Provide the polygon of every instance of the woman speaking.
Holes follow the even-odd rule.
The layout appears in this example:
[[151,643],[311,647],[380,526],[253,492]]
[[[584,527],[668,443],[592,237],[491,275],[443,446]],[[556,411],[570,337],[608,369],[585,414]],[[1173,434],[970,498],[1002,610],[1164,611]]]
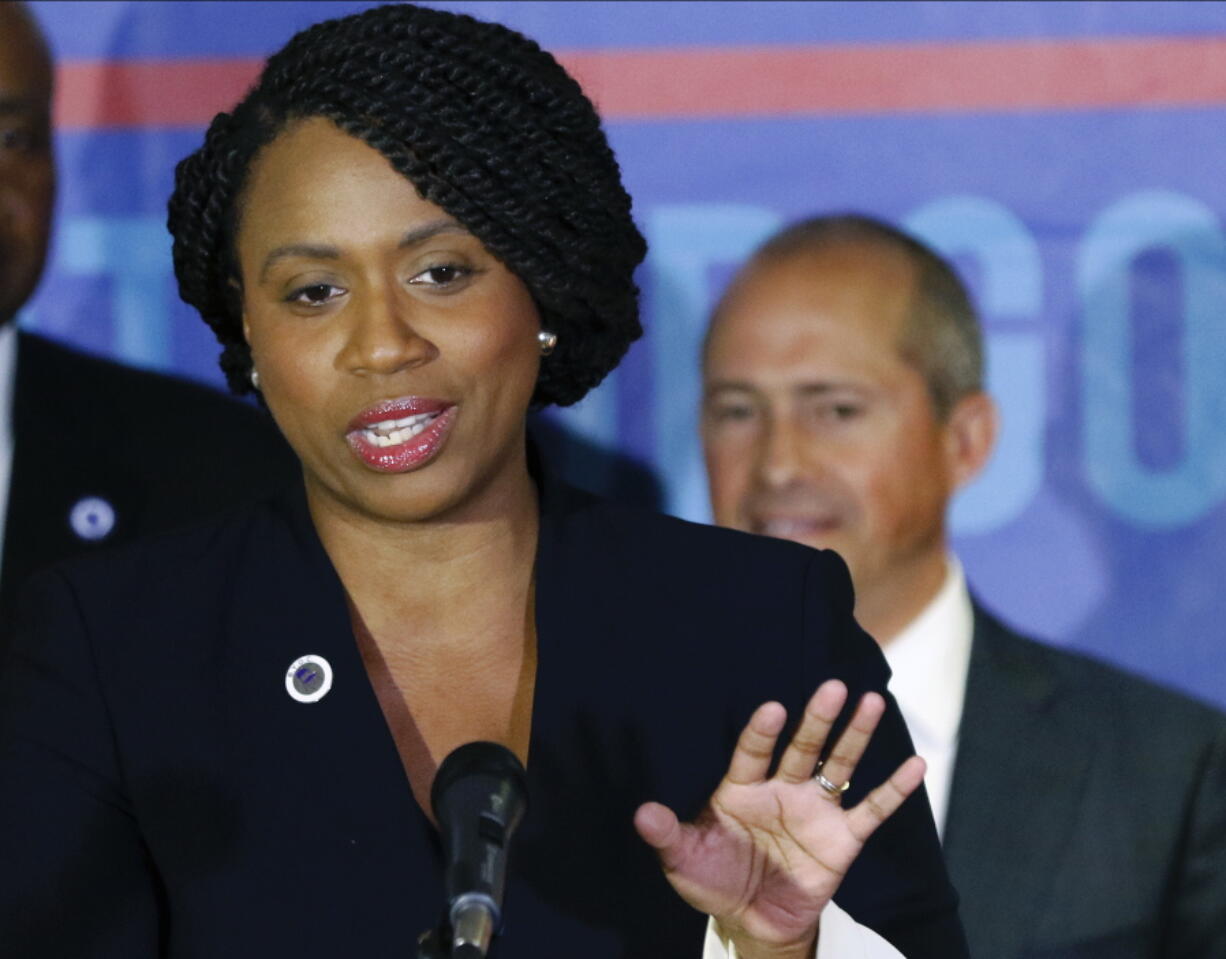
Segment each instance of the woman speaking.
[[307,28],[272,58],[244,101],[212,122],[202,147],[179,165],[169,219],[180,291],[217,333],[230,387],[257,391],[302,463],[303,486],[205,525],[52,571],[33,585],[0,700],[0,940],[17,957],[407,956],[443,903],[441,851],[428,800],[438,763],[464,742],[501,742],[526,764],[531,809],[512,847],[500,957],[696,957],[706,954],[777,959],[831,955],[836,937],[873,929],[908,957],[964,955],[956,908],[921,789],[922,769],[885,687],[886,671],[876,647],[854,624],[848,575],[834,555],[616,507],[559,485],[535,462],[524,433],[529,408],[574,403],[604,378],[639,334],[633,273],[645,250],[592,104],[550,55],[512,30],[449,13],[396,4]]

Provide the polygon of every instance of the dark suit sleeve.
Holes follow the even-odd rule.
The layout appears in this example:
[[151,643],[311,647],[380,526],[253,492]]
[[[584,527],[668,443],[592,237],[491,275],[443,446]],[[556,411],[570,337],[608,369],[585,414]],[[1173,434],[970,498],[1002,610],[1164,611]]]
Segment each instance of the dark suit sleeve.
[[[955,959],[969,955],[957,910],[957,896],[947,874],[926,793],[923,787],[874,833],[848,873],[834,899],[854,918],[885,938],[909,959]],[[888,707],[852,779],[844,804],[851,807],[889,776],[915,750],[897,704],[887,688],[889,670],[877,644],[857,625],[852,614],[853,595],[846,567],[834,553],[817,553],[806,589],[806,650],[822,650],[828,661],[814,663],[809,675],[819,681],[829,675],[843,680],[849,687],[849,705],[840,722],[848,720],[852,705],[868,690],[884,695]]]
[[1209,742],[1187,814],[1188,829],[1184,837],[1181,861],[1171,886],[1170,926],[1165,930],[1165,945],[1162,955],[1168,959],[1221,959],[1226,956],[1226,808],[1226,724],[1218,722],[1216,734]]
[[89,637],[69,583],[60,574],[46,574],[32,583],[23,604],[22,627],[11,649],[0,692],[0,941],[3,954],[32,959],[71,956],[80,959],[139,959],[159,955],[157,889],[146,851],[124,792],[112,726]]

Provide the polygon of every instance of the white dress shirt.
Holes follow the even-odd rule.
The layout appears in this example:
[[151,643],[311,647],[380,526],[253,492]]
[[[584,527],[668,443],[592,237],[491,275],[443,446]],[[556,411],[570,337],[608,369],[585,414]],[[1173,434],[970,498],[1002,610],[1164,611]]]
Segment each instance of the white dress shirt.
[[14,450],[14,440],[12,426],[12,409],[16,375],[17,326],[11,321],[0,326],[0,555],[2,555]]
[[965,694],[973,630],[973,611],[961,563],[951,555],[947,561],[947,572],[943,586],[921,613],[882,650],[893,673],[890,685],[919,754],[927,764],[925,783],[939,835],[943,834]]
[[[902,955],[889,943],[871,930],[857,923],[831,900],[821,913],[821,926],[815,959],[903,959]],[[730,944],[725,946],[716,930],[714,920],[709,920],[702,959],[737,959],[736,948]]]

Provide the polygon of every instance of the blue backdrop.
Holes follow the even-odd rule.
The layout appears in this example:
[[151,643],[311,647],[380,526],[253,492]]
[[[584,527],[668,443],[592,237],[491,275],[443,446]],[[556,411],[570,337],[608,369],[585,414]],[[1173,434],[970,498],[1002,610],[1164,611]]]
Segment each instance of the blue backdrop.
[[[956,543],[974,586],[988,603],[1022,628],[1105,657],[1211,700],[1226,704],[1226,590],[1216,581],[1226,545],[1226,103],[1226,7],[1218,3],[515,3],[439,4],[516,26],[567,57],[602,107],[651,251],[641,274],[647,334],[605,386],[560,418],[598,443],[630,453],[659,471],[670,512],[701,520],[709,516],[697,441],[697,344],[710,306],[735,263],[781,222],[816,212],[855,209],[901,221],[956,260],[976,294],[988,327],[990,384],[1004,410],[1003,441],[985,475],[955,504]],[[211,64],[239,81],[298,27],[366,3],[32,3],[61,61],[59,225],[49,273],[22,323],[94,351],[220,384],[211,334],[175,297],[163,214],[175,162],[201,140],[200,108],[158,102],[159,85]],[[820,81],[796,69],[803,62],[835,64]],[[210,91],[194,80],[193,95],[211,110]],[[667,86],[640,80],[654,69],[671,78]]]

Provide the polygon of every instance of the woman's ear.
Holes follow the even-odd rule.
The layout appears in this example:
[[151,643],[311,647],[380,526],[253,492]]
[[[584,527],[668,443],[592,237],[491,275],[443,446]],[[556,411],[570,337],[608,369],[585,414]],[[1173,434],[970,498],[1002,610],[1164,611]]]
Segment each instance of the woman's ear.
[[945,424],[948,472],[953,489],[959,489],[975,478],[986,465],[994,448],[998,429],[998,414],[996,404],[986,392],[977,391],[960,398],[951,411]]

